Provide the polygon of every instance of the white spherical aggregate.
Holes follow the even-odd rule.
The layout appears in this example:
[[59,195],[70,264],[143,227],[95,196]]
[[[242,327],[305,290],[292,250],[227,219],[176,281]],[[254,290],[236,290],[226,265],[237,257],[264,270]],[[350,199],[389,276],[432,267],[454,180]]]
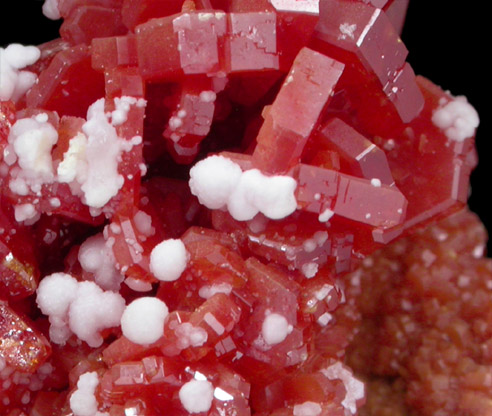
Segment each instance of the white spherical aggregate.
[[55,273],[42,279],[37,290],[37,297],[36,301],[43,314],[61,317],[65,316],[71,303],[75,298],[77,294],[78,281],[71,276],[65,273]]
[[150,260],[150,270],[158,280],[165,281],[174,281],[178,279],[186,268],[188,259],[188,254],[182,241],[178,239],[169,239],[163,241],[154,247],[151,253]]
[[77,389],[72,394],[69,401],[70,407],[75,416],[92,416],[96,414],[98,405],[97,400],[94,394],[99,381],[98,376],[96,372],[88,372],[81,375],[77,383]]
[[99,332],[103,329],[118,326],[123,312],[125,308],[125,299],[118,293],[108,291],[104,291],[92,281],[86,281],[78,283],[77,296],[70,306],[69,315],[69,321],[70,329],[82,340],[87,342],[90,347],[99,347],[103,341],[102,337]]
[[151,344],[157,341],[164,333],[164,321],[168,314],[168,309],[165,303],[157,298],[151,297],[142,297],[131,302],[126,308],[121,318],[121,328],[124,336],[136,344],[145,345]]
[[226,205],[242,174],[241,167],[229,159],[222,156],[215,155],[207,158],[197,163],[190,171],[190,186],[192,193],[198,197],[200,203],[211,209],[219,209]]
[[284,316],[277,313],[272,313],[267,316],[263,322],[262,327],[262,335],[264,339],[267,344],[272,345],[278,344],[284,341],[289,333],[294,329],[292,327]]
[[200,413],[209,411],[211,407],[214,395],[214,387],[208,380],[191,380],[182,386],[179,392],[179,398],[184,408],[190,413]]

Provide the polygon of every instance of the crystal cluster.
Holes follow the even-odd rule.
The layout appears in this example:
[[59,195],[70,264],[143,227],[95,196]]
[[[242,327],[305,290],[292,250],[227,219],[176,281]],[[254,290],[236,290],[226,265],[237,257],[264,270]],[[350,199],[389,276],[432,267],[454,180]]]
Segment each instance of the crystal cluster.
[[479,117],[464,97],[454,97],[412,71],[400,35],[408,0],[46,0],[43,9],[48,18],[63,19],[59,38],[34,48],[14,44],[0,50],[0,335],[0,413],[9,416],[142,416],[199,414],[240,416],[485,415],[491,413],[491,262],[482,258],[486,237],[482,226],[466,209],[469,176],[477,161],[473,140]]

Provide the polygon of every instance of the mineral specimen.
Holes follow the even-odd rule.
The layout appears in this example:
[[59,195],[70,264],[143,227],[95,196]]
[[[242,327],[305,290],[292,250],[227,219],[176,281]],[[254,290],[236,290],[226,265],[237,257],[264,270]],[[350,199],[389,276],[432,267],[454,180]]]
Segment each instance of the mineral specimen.
[[7,416],[153,416],[162,415],[307,416],[392,415],[403,416],[488,415],[491,411],[492,332],[490,323],[492,262],[483,258],[485,230],[466,208],[470,172],[478,164],[473,141],[479,116],[464,97],[455,97],[413,72],[400,36],[408,0],[45,0],[44,15],[62,21],[59,38],[36,46],[11,45],[0,50],[0,411]]

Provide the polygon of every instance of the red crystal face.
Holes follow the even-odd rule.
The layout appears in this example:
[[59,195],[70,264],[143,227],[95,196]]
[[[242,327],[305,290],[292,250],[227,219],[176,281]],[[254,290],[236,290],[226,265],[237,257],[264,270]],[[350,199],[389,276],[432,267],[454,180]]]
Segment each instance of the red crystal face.
[[42,334],[20,316],[12,310],[6,302],[2,301],[0,304],[0,315],[1,319],[0,326],[0,338],[2,349],[2,360],[4,360],[4,365],[23,372],[33,373],[44,363],[51,352],[50,344]]
[[253,154],[253,165],[265,171],[274,173],[287,171],[291,167],[300,159],[304,147],[316,124],[321,112],[334,92],[334,88],[344,68],[342,64],[312,50],[305,48],[300,51],[290,71],[272,105],[264,110],[263,116],[265,120],[257,136],[257,145]]
[[469,176],[477,161],[473,139],[479,116],[463,97],[456,97],[416,74],[407,60],[408,51],[400,37],[409,0],[47,0],[43,12],[62,19],[60,38],[40,45],[38,59],[31,59],[35,50],[16,45],[1,50],[0,152],[0,414],[10,416],[156,416],[160,415],[293,416],[448,416],[488,415],[492,411],[489,379],[492,366],[490,311],[492,264],[483,257],[485,230],[466,208]]
[[[102,75],[94,73],[91,68],[91,59],[88,47],[84,45],[76,45],[56,54],[49,65],[39,76],[39,82],[27,93],[26,101],[28,108],[37,108],[55,111],[60,115],[67,115],[85,117],[88,106],[104,94],[104,83]],[[75,96],[81,97],[75,101],[71,98]]]

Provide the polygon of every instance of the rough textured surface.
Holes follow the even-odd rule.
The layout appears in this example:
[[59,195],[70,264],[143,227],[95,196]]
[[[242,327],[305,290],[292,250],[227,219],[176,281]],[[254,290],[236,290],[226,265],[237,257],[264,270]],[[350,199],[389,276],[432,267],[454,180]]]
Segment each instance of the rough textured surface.
[[[492,273],[492,261],[482,258],[486,237],[484,228],[472,213],[461,212],[409,238],[400,240],[364,260],[362,267],[355,272],[344,277],[346,295],[349,303],[354,302],[358,307],[361,319],[354,339],[348,349],[347,362],[361,375],[370,381],[368,404],[363,414],[371,415],[400,414],[442,415],[465,414],[484,415],[491,411],[487,378],[491,372],[490,339],[490,284]],[[334,315],[343,313],[343,308]]]

